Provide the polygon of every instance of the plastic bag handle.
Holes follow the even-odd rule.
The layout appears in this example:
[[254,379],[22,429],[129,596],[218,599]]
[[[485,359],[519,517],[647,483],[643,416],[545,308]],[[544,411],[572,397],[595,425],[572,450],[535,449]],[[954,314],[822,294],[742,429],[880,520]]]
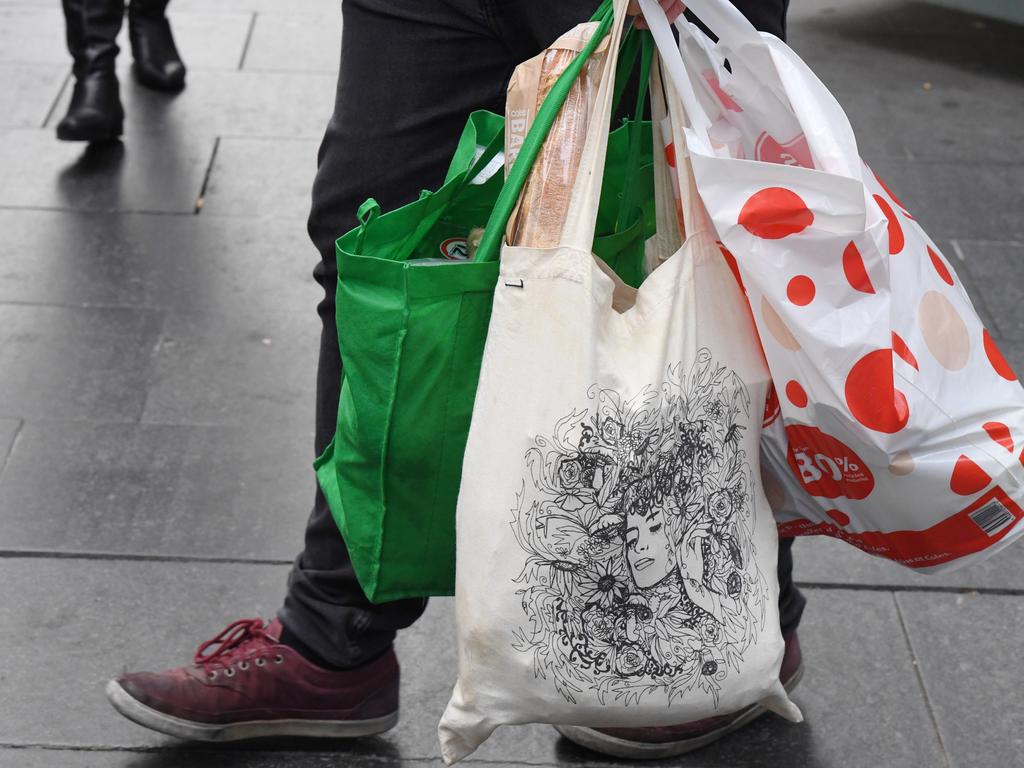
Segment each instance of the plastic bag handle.
[[612,27],[614,11],[609,0],[608,7],[592,37],[556,81],[539,109],[499,195],[488,221],[474,260],[478,262],[494,261],[498,258],[501,243],[509,219],[516,205],[538,155],[570,91],[586,63]]
[[609,135],[614,81],[619,52],[619,43],[627,23],[628,0],[613,0],[613,19],[610,35],[610,42],[601,82],[596,94],[588,121],[588,126],[569,200],[559,242],[560,246],[592,251],[603,179]]
[[750,21],[731,3],[726,0],[686,0],[686,6],[693,13],[727,46],[734,49],[746,43],[758,44],[762,42],[760,34]]
[[[761,71],[766,66],[774,66],[783,82],[789,82],[785,96],[804,132],[817,166],[826,172],[859,180],[862,172],[860,157],[853,130],[845,113],[835,98],[807,65],[795,55],[779,56],[782,52],[790,53],[784,44],[773,36],[761,33],[727,0],[691,0],[686,4],[719,39],[719,44],[728,49],[730,58],[742,62],[753,72]],[[664,38],[659,48],[692,122],[698,113],[688,101],[693,89],[688,77],[684,78],[685,68],[677,45],[670,46],[677,54],[669,60]],[[654,18],[659,25],[665,12],[650,0],[639,0],[649,24]],[[675,24],[681,33],[694,37],[701,34],[695,26],[680,18]],[[701,149],[709,154],[717,154],[702,126],[697,137],[708,146]],[[690,94],[683,92],[687,86]]]
[[689,77],[670,25],[664,10],[656,0],[639,0],[640,6],[659,52],[663,71],[667,71],[670,79],[683,104],[690,127],[695,138],[704,145],[702,150],[711,156],[715,154],[710,137],[711,123],[705,111],[701,106]]

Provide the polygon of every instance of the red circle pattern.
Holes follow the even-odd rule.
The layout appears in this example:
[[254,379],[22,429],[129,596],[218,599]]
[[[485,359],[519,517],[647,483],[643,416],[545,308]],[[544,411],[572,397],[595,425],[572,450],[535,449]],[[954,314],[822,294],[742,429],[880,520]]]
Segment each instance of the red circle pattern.
[[791,279],[787,287],[787,296],[792,303],[799,306],[807,306],[812,302],[816,294],[816,287],[812,279],[805,275],[799,275]]
[[739,215],[739,224],[755,236],[765,239],[780,239],[801,232],[813,223],[815,217],[802,198],[791,190],[780,187],[769,187],[761,190],[750,197],[743,206]]

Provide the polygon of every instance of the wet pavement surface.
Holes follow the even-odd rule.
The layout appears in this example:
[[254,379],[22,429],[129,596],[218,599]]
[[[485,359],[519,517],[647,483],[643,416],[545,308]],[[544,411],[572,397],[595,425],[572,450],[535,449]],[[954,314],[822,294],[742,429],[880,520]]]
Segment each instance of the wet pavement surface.
[[[0,650],[0,768],[178,768],[440,765],[435,727],[453,681],[455,655],[450,600],[438,599],[398,643],[403,665],[403,720],[389,735],[353,742],[273,741],[218,748],[183,743],[148,732],[119,717],[103,698],[104,681],[124,668],[158,668],[187,661],[197,643],[236,617],[275,613],[313,496],[312,431],[318,290],[310,275],[317,258],[304,230],[318,143],[333,103],[341,23],[337,4],[315,0],[175,0],[170,13],[189,72],[187,90],[173,98],[140,89],[129,77],[127,52],[121,55],[122,95],[128,115],[123,144],[88,149],[53,138],[71,92],[61,13],[51,0],[0,0]],[[1024,634],[1024,561],[1017,547],[965,571],[930,578],[866,556],[837,541],[807,540],[795,547],[796,573],[810,600],[801,634],[808,671],[794,697],[808,720],[799,726],[769,716],[724,741],[671,764],[697,767],[782,766],[845,768],[1017,765],[1024,745],[1024,715],[1017,704],[1024,674],[1017,660]],[[864,157],[939,242],[1013,366],[1024,366],[1024,28],[907,0],[791,0],[790,40],[847,109]],[[469,762],[493,765],[612,765],[539,726],[500,730]]]

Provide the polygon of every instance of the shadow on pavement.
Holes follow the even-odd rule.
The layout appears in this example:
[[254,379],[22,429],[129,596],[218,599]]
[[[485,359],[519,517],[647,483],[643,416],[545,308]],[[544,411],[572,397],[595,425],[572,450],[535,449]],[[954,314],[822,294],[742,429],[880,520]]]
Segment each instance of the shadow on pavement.
[[[798,766],[802,768],[835,768],[835,755],[823,754],[816,741],[813,727],[810,723],[788,724],[770,716],[764,717],[717,742],[688,754],[644,763],[653,766],[672,766],[676,768],[738,768],[742,766]],[[625,761],[599,755],[582,748],[561,736],[555,744],[555,754],[560,765],[623,766]]]
[[126,153],[124,144],[119,140],[86,145],[81,155],[71,164],[61,170],[57,180],[57,185],[61,198],[65,204],[71,205],[82,196],[82,189],[93,186],[99,181],[105,186],[117,190],[113,197],[119,204],[121,196],[120,184]]
[[1014,82],[1024,81],[1024,26],[921,2],[906,2],[883,10],[875,3],[866,8],[846,3],[840,9],[828,9],[819,15],[802,21],[802,26],[823,36],[855,41],[878,49],[917,57]]
[[365,765],[386,768],[402,765],[402,757],[393,744],[379,739],[341,740],[266,739],[249,741],[243,744],[214,746],[190,743],[157,752],[141,754],[125,764],[125,768],[323,768],[343,765],[349,768],[358,768]]

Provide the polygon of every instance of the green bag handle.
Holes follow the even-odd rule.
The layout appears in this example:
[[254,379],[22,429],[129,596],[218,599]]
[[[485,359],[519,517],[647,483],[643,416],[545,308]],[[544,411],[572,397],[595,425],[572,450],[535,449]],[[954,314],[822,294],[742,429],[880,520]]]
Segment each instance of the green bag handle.
[[[635,65],[641,46],[641,37],[634,25],[630,25],[624,36],[620,49],[615,85],[613,93],[612,112],[613,117],[618,114],[624,92],[629,82],[629,77]],[[639,114],[634,116],[639,118]]]
[[570,91],[586,63],[611,29],[613,16],[610,0],[601,5],[607,7],[597,29],[585,46],[556,81],[540,108],[501,191],[487,223],[480,245],[473,259],[477,262],[495,261],[498,257],[502,238],[509,219],[516,205],[538,155]]
[[[467,183],[478,176],[488,163],[504,149],[504,131],[499,129],[484,147],[482,152],[477,158],[473,159],[480,144],[476,138],[471,136],[468,123],[466,128],[461,136],[443,184],[447,184],[461,174],[465,174],[463,181]],[[463,171],[457,170],[464,165],[468,165],[467,170]],[[471,122],[478,113],[474,111],[471,115]]]
[[[500,211],[503,222],[501,229],[502,233],[520,195],[538,154],[572,87],[586,62],[607,34],[613,19],[612,0],[603,0],[591,20],[600,23],[595,33],[554,85],[542,105],[503,187],[488,223],[488,228]],[[460,188],[476,177],[504,148],[504,134],[500,130],[492,138],[467,172],[457,172],[450,168],[445,180],[446,184],[462,175],[458,184]],[[440,209],[437,214],[424,217],[399,247],[399,252],[414,250],[417,244],[441,215]],[[622,49],[626,56],[626,76],[621,78],[622,84],[618,97],[620,100],[633,62],[636,57],[636,29],[631,25],[626,31]],[[368,200],[360,209],[360,232],[357,241],[357,248],[363,244],[366,229],[379,212],[376,202]],[[455,155],[475,153],[477,145],[464,134]],[[495,244],[490,247],[495,254],[485,259],[480,257],[488,234],[487,229],[474,261],[494,260],[500,247],[500,232]],[[375,209],[371,212],[362,210],[371,206]],[[643,102],[638,100],[641,115]],[[645,95],[645,89],[641,89],[641,95]],[[616,87],[620,83],[617,75]]]
[[[636,35],[639,39],[640,58],[639,86],[634,115],[636,121],[642,120],[648,91],[647,85],[652,65],[654,48],[652,36],[648,33]],[[627,219],[634,212],[636,187],[634,174],[627,173],[621,195],[620,206],[616,220],[615,231],[620,231],[631,224]],[[634,169],[638,167],[641,148],[641,132],[634,129],[629,148],[627,168]]]
[[[617,74],[616,87],[613,112],[617,112],[623,93],[628,82],[628,76],[638,53],[638,44],[635,27],[630,27],[625,36],[619,60],[628,65]],[[504,149],[504,133],[498,132],[484,148],[483,152],[473,161],[465,173],[464,184],[467,184],[478,176],[483,169]],[[478,144],[469,143],[465,134],[460,141],[444,183],[448,183],[460,173],[455,170],[460,164],[456,160],[461,154],[468,158],[475,154]],[[611,0],[604,0],[589,20],[593,22],[600,21],[602,17],[611,8]]]
[[[613,115],[617,113],[635,63],[643,48],[652,45],[649,34],[642,35],[640,30],[631,25],[625,34],[621,48],[613,101]],[[466,186],[480,174],[495,157],[504,150],[504,134],[500,131],[491,140],[466,172],[463,182]],[[461,153],[474,154],[478,145],[464,146],[461,140],[455,156]],[[459,174],[454,170],[458,163],[453,162],[443,183],[449,182]],[[637,103],[637,110],[634,114],[635,119],[641,119],[645,102],[641,97]],[[648,76],[649,62],[646,71],[642,71],[640,82],[645,83]],[[599,11],[606,6],[610,8],[610,0],[605,0]],[[590,21],[599,21],[598,13],[594,14]],[[646,90],[641,88],[641,96],[646,96]],[[646,55],[650,56],[650,51],[646,51]]]

